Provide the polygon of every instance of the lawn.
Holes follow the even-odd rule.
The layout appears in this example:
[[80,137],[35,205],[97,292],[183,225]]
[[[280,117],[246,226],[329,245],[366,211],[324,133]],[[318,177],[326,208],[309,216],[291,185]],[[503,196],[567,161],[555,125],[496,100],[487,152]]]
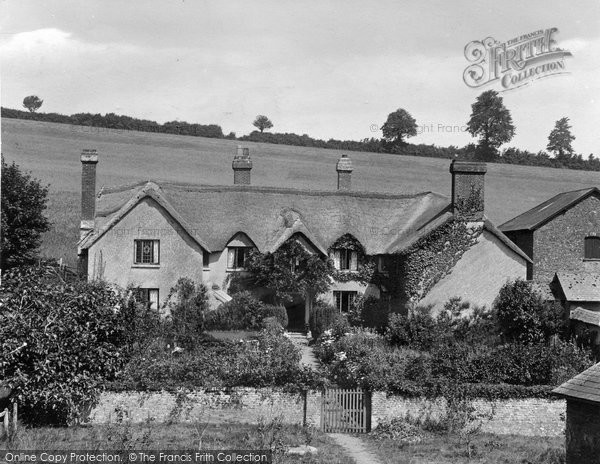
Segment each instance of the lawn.
[[417,444],[408,444],[394,439],[377,440],[372,437],[366,439],[369,448],[379,457],[381,464],[465,464],[469,463],[488,464],[515,464],[519,463],[540,464],[555,464],[564,463],[564,453],[565,437],[526,437],[522,436],[481,434],[475,437],[469,446],[457,437],[442,435],[430,435]]
[[[332,464],[344,464],[353,462],[344,453],[343,449],[336,445],[331,438],[316,429],[282,424],[275,421],[258,425],[234,424],[221,425],[204,423],[199,420],[195,423],[157,424],[153,423],[133,425],[127,423],[61,428],[42,427],[25,429],[21,428],[11,442],[0,442],[0,449],[15,450],[111,450],[235,450],[274,450],[275,463]],[[316,454],[308,454],[303,457],[290,455],[286,452],[291,447],[302,446],[307,444],[318,449]]]
[[[75,264],[79,222],[81,171],[79,155],[83,148],[96,148],[101,158],[97,168],[98,188],[104,185],[116,185],[148,179],[211,184],[231,184],[233,180],[231,165],[238,141],[128,131],[122,131],[2,118],[2,152],[8,162],[14,161],[50,187],[48,214],[54,226],[43,238],[42,251],[44,255],[64,259],[70,266]],[[486,179],[486,213],[493,222],[499,224],[561,192],[600,184],[600,173],[511,165],[489,164]],[[336,188],[335,163],[343,151],[245,142],[253,159],[252,183],[256,185],[332,190]],[[352,183],[355,190],[395,192],[433,191],[450,196],[449,160],[359,152],[350,152],[354,167]]]

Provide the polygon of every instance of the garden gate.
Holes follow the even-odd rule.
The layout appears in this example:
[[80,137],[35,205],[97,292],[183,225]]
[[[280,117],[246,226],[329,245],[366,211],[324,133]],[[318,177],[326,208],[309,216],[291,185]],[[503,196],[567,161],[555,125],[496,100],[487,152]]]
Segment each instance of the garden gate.
[[325,432],[358,433],[365,433],[370,431],[371,427],[371,396],[370,392],[364,391],[360,388],[354,389],[348,389],[328,388],[323,391],[321,414],[321,429]]

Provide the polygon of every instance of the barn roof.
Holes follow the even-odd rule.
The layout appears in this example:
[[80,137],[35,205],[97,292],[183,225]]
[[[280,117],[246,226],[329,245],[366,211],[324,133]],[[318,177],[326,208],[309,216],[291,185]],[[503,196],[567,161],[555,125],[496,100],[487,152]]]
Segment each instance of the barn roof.
[[552,391],[554,394],[568,398],[572,398],[595,403],[600,403],[600,363],[598,363],[559,386]]
[[572,320],[576,320],[592,325],[596,326],[600,326],[600,311],[595,311],[589,310],[581,307],[577,307],[570,310],[569,318]]
[[[423,236],[452,218],[449,198],[430,192],[395,194],[349,191],[320,191],[241,185],[216,186],[147,181],[119,187],[102,189],[97,197],[95,231],[82,241],[81,248],[88,248],[122,218],[143,198],[150,197],[156,201],[205,249],[212,252],[224,249],[231,238],[239,232],[244,232],[261,252],[274,251],[293,234],[301,233],[324,254],[340,236],[351,234],[363,245],[367,254],[371,255],[396,253],[405,250]],[[484,226],[500,239],[506,246],[525,259],[530,259],[486,219]]]
[[503,232],[522,230],[535,230],[565,211],[575,204],[593,194],[600,194],[600,190],[595,187],[561,193],[557,195],[499,226],[499,229]]
[[588,273],[578,273],[556,272],[554,281],[558,283],[564,295],[566,301],[576,302],[579,301],[600,301],[600,275]]

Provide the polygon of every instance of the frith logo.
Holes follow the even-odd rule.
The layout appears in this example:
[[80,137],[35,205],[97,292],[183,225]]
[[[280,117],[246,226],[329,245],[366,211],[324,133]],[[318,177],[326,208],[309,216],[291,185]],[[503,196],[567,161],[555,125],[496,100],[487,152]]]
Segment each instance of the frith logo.
[[558,48],[554,36],[558,31],[557,27],[522,35],[503,43],[497,41],[493,38],[489,37],[481,41],[473,41],[466,45],[464,52],[465,57],[471,64],[464,70],[463,77],[464,82],[470,87],[475,88],[488,84],[499,82],[503,91],[515,89],[528,84],[535,80],[560,74],[566,73],[564,58],[572,56],[569,51]]

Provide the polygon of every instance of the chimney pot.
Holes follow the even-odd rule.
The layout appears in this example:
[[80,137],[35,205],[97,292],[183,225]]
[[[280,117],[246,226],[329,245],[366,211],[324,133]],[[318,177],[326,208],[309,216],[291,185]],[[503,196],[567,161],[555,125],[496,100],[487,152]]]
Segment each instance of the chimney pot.
[[245,185],[251,185],[251,177],[252,161],[249,152],[249,148],[245,148],[240,145],[238,145],[236,154],[232,163],[232,167],[234,172],[234,184]]
[[450,172],[452,175],[452,212],[458,218],[473,221],[479,221],[483,220],[484,212],[484,178],[487,168],[485,163],[461,161],[453,160],[450,166]]
[[352,160],[346,154],[342,154],[336,165],[336,170],[338,174],[338,182],[337,186],[338,190],[351,190],[351,174],[353,170]]

